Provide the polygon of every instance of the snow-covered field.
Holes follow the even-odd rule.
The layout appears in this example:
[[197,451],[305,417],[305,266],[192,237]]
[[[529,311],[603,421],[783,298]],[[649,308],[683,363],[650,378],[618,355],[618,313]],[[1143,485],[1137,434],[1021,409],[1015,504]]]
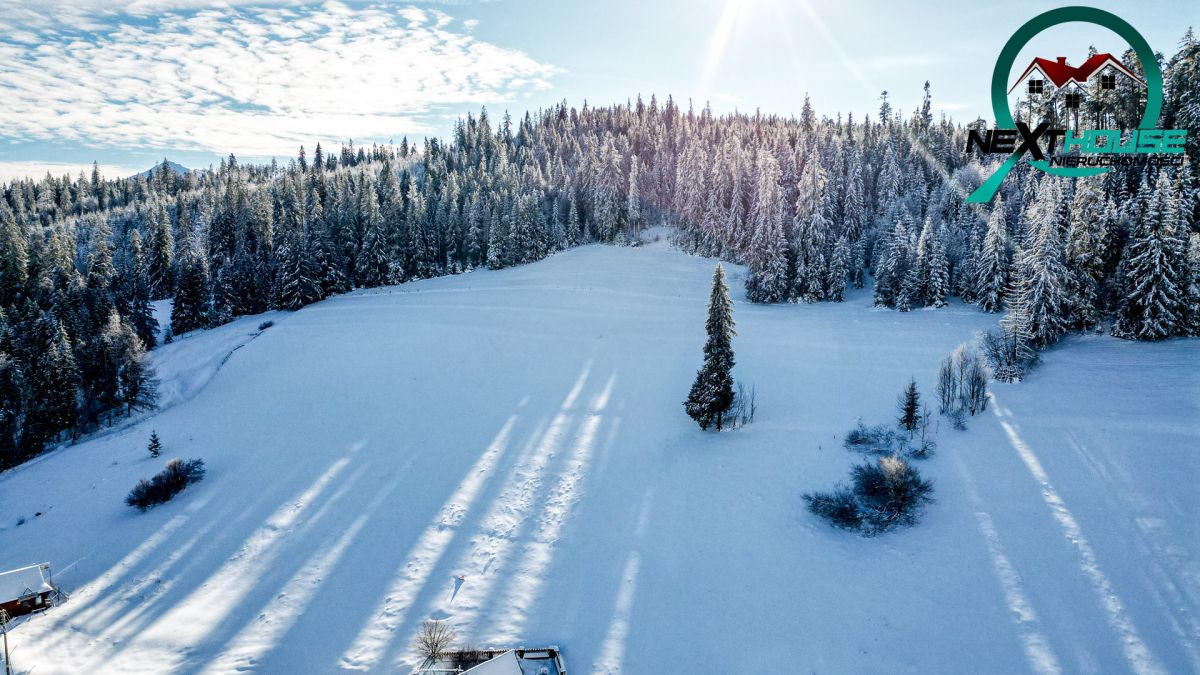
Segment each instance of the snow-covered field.
[[[960,305],[905,314],[871,308],[869,291],[854,291],[844,304],[762,307],[740,302],[743,270],[733,267],[738,378],[758,389],[758,421],[732,433],[701,433],[680,406],[699,363],[712,263],[656,244],[639,249],[587,246],[526,267],[445,278],[334,298],[287,315],[253,339],[260,316],[185,338],[155,353],[169,405],[155,415],[0,475],[0,570],[49,560],[71,600],[17,628],[11,637],[15,665],[39,673],[393,670],[413,663],[410,644],[422,618],[448,618],[470,645],[559,644],[572,673],[939,672],[1200,672],[1200,340],[1139,344],[1092,336],[1067,339],[1024,384],[994,386],[996,405],[961,433],[941,425],[938,454],[920,466],[935,481],[936,501],[916,528],[869,540],[831,529],[805,512],[800,494],[834,485],[855,461],[839,441],[860,415],[868,424],[891,420],[896,395],[912,375],[927,394],[940,359],[996,319]],[[137,479],[155,473],[171,457],[204,458],[209,476],[170,503],[141,515],[121,502]],[[144,449],[152,427],[167,446],[163,458],[151,459]]]

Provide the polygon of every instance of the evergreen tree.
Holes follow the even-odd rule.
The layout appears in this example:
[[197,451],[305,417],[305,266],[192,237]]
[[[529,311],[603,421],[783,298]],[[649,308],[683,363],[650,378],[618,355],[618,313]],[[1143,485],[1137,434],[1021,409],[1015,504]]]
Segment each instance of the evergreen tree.
[[1097,324],[1100,317],[1100,290],[1104,277],[1111,205],[1104,200],[1099,180],[1084,178],[1077,181],[1077,187],[1069,208],[1067,236],[1064,253],[1065,262],[1069,272],[1066,303],[1070,311],[1068,324],[1077,328],[1087,328]]
[[362,250],[356,261],[355,275],[357,286],[369,288],[379,286],[386,282],[389,267],[388,240],[384,230],[384,218],[373,188],[368,183],[360,192],[359,205],[363,234]]
[[75,424],[81,394],[80,390],[81,376],[67,332],[62,323],[58,322],[57,327],[53,329],[47,347],[37,359],[35,367],[30,370],[31,408],[29,421],[33,431],[32,438],[39,442],[43,440],[54,440],[59,433],[70,428]]
[[877,242],[876,249],[883,251],[879,264],[875,266],[876,280],[874,296],[876,306],[896,306],[901,297],[907,279],[913,266],[911,241],[906,216],[895,221],[895,226],[888,238]]
[[643,226],[640,195],[638,184],[639,176],[639,163],[638,158],[635,154],[630,160],[626,206],[626,217],[627,225],[632,232],[639,232]]
[[129,254],[127,265],[125,299],[127,317],[132,328],[147,348],[153,348],[156,344],[156,335],[159,326],[150,304],[151,286],[140,234],[136,229],[130,233]]
[[1200,336],[1200,233],[1191,233],[1188,250],[1189,285],[1185,297],[1185,320],[1184,327],[1187,335],[1194,336]]
[[11,306],[17,299],[28,279],[28,270],[29,260],[26,243],[26,236],[17,222],[15,216],[5,200],[0,197],[0,307]]
[[180,267],[178,288],[175,296],[171,314],[171,325],[172,333],[177,336],[190,331],[210,326],[210,292],[207,266],[203,258],[193,255],[183,260]]
[[723,417],[732,405],[734,400],[733,380],[731,372],[735,362],[731,339],[736,335],[732,313],[732,303],[729,297],[723,267],[718,264],[714,272],[706,326],[708,336],[704,349],[704,364],[698,372],[684,405],[688,415],[697,422],[703,431],[715,423],[717,432],[723,429]]
[[923,419],[919,394],[915,379],[911,379],[899,398],[897,405],[898,411],[898,425],[907,432],[911,438],[920,427]]
[[750,272],[746,279],[747,297],[753,302],[779,302],[787,298],[789,288],[787,252],[787,243],[783,229],[781,197],[779,187],[779,170],[777,162],[770,154],[763,152],[758,159],[758,177],[750,225],[754,230],[747,257]]
[[1009,262],[1007,246],[1007,232],[1003,200],[998,198],[987,223],[987,228],[977,269],[978,304],[985,312],[998,312],[1002,308],[1006,291],[1009,283]]
[[1186,264],[1185,245],[1176,230],[1178,222],[1178,204],[1174,194],[1174,186],[1164,171],[1159,177],[1152,196],[1143,213],[1138,230],[1128,245],[1126,275],[1127,288],[1118,322],[1113,329],[1113,335],[1142,340],[1159,340],[1181,332]]
[[104,352],[110,360],[104,366],[110,373],[105,379],[112,388],[99,400],[110,411],[118,405],[124,405],[128,415],[135,409],[152,407],[155,401],[155,391],[154,374],[140,340],[128,325],[123,322],[117,313],[113,312],[100,336],[105,345]]
[[24,433],[27,412],[26,407],[29,396],[27,384],[19,364],[8,353],[0,352],[0,469],[14,466],[25,458]]
[[148,451],[152,458],[156,458],[160,456],[162,449],[161,442],[156,432],[153,430],[149,440]]
[[798,197],[793,221],[795,254],[794,259],[794,296],[807,302],[814,302],[825,298],[824,285],[828,277],[824,249],[830,225],[825,189],[827,176],[814,145],[810,150],[798,187]]
[[835,302],[843,302],[848,268],[850,264],[851,250],[845,236],[838,239],[833,250],[829,267],[829,278],[827,284],[829,291],[829,300]]
[[1031,229],[1028,246],[1018,255],[1015,265],[1013,294],[1019,297],[1024,324],[1023,330],[1028,333],[1031,346],[1039,350],[1054,343],[1065,329],[1065,319],[1067,271],[1062,262],[1062,254],[1059,236],[1058,207],[1061,202],[1061,194],[1054,180],[1043,180],[1032,213]]
[[150,208],[150,218],[148,223],[149,241],[148,272],[152,299],[163,299],[175,291],[173,277],[175,244],[170,220],[165,209],[161,203]]

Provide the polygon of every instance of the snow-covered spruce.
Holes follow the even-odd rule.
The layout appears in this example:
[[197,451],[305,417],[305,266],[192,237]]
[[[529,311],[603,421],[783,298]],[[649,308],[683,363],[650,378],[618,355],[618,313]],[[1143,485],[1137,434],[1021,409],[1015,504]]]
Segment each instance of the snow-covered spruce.
[[704,431],[714,424],[717,431],[721,431],[724,425],[726,413],[730,410],[735,398],[732,371],[735,361],[731,340],[735,335],[732,307],[723,267],[718,264],[714,270],[706,324],[707,339],[704,348],[704,361],[684,403],[685,411]]

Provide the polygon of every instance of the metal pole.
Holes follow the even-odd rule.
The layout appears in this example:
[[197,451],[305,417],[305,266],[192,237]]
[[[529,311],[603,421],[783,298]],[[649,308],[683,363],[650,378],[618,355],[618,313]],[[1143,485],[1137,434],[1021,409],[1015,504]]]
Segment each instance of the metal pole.
[[0,609],[0,631],[3,635],[4,655],[5,675],[12,675],[12,669],[9,654],[7,636],[7,631],[8,615],[6,611]]

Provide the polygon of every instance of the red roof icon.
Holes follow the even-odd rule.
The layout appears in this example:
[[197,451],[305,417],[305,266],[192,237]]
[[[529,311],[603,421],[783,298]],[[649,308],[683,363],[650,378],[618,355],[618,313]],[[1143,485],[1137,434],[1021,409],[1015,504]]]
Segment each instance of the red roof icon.
[[1086,83],[1092,76],[1109,65],[1131,79],[1140,86],[1145,87],[1145,83],[1110,53],[1097,53],[1085,61],[1081,66],[1075,67],[1068,64],[1066,57],[1059,57],[1055,60],[1038,57],[1033,60],[1010,89],[1009,94],[1035,70],[1039,71],[1057,87],[1061,88],[1072,82],[1082,85]]

